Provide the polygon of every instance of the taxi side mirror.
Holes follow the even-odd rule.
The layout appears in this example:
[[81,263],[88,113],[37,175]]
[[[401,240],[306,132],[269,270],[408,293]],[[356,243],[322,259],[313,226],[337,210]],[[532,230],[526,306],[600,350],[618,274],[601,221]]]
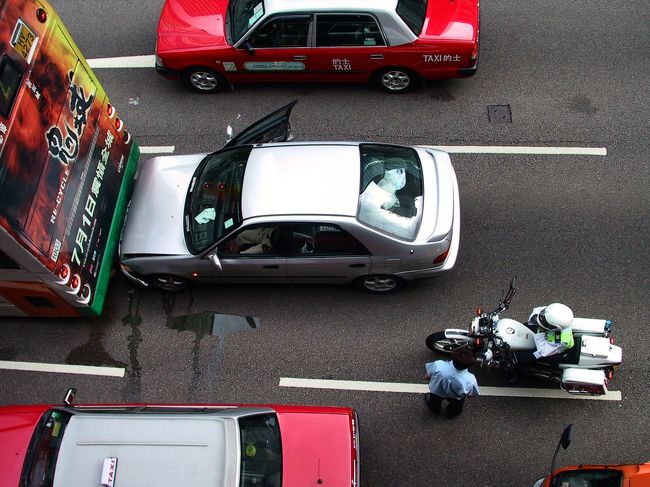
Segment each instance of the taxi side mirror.
[[254,54],[255,56],[255,51],[251,42],[247,39],[242,45],[249,55],[253,56]]

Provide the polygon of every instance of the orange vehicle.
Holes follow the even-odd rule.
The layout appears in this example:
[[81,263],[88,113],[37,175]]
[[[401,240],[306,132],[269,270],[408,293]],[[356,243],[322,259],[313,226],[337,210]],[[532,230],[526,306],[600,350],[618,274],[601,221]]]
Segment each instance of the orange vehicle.
[[583,465],[577,465],[564,467],[554,470],[555,460],[560,447],[567,448],[571,441],[572,425],[568,425],[563,431],[554,455],[550,475],[539,479],[534,483],[533,487],[650,487],[650,461],[643,464]]
[[53,8],[45,0],[0,0],[0,316],[34,316],[38,317],[98,315],[102,310],[110,273],[140,151],[110,103],[108,97]]

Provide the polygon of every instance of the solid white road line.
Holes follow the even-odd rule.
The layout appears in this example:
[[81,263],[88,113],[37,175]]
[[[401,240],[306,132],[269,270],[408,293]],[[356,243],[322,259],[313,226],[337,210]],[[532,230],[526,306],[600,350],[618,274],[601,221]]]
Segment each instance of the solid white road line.
[[151,68],[155,67],[155,55],[137,55],[139,56],[117,57],[87,59],[88,64],[92,69],[103,68]]
[[142,154],[147,154],[168,153],[173,153],[175,150],[175,146],[139,146],[140,152]]
[[92,366],[56,364],[26,362],[0,361],[0,369],[42,372],[90,375],[117,377],[124,377],[125,372],[125,368]]
[[534,146],[440,146],[424,145],[423,147],[442,150],[451,153],[488,154],[520,154],[543,155],[572,155],[595,156],[607,156],[607,148],[587,147],[556,147]]
[[[412,393],[423,394],[429,392],[426,384],[356,381],[292,378],[280,378],[279,386],[288,387],[347,390],[379,392]],[[556,399],[580,399],[599,400],[622,401],[621,391],[609,391],[603,396],[580,396],[570,394],[562,390],[512,387],[500,387],[480,386],[481,396],[513,397],[547,398]]]

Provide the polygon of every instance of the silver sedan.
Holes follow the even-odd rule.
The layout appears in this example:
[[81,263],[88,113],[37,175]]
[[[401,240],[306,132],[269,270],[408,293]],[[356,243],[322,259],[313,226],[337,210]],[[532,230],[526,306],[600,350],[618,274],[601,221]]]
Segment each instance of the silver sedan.
[[407,281],[433,276],[453,268],[458,254],[460,224],[458,184],[448,153],[424,148],[371,143],[335,142],[290,142],[289,117],[295,101],[252,125],[220,150],[211,154],[157,157],[143,163],[131,201],[120,244],[121,269],[135,283],[170,291],[182,290],[192,282],[354,283],[373,293],[391,292]]

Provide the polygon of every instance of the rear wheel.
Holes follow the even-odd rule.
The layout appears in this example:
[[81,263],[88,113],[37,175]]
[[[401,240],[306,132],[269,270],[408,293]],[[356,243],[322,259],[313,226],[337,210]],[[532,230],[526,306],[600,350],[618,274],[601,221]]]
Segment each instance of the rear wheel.
[[154,288],[161,291],[174,292],[179,292],[187,289],[188,285],[188,281],[181,277],[170,275],[166,275],[163,274],[159,275],[149,276],[146,281]]
[[208,68],[198,67],[187,69],[183,74],[183,80],[189,87],[198,92],[207,94],[222,91],[228,85],[222,75]]
[[396,68],[386,68],[377,72],[375,76],[375,82],[378,87],[384,91],[390,93],[403,93],[414,89],[418,83],[417,75],[411,71],[403,68],[394,67]]
[[433,351],[444,353],[451,353],[455,350],[467,344],[467,340],[460,340],[446,337],[444,331],[436,332],[430,335],[426,339],[426,347]]
[[402,285],[402,281],[398,277],[387,275],[370,275],[359,278],[356,282],[361,288],[368,292],[378,294],[383,294],[392,292],[398,289]]

